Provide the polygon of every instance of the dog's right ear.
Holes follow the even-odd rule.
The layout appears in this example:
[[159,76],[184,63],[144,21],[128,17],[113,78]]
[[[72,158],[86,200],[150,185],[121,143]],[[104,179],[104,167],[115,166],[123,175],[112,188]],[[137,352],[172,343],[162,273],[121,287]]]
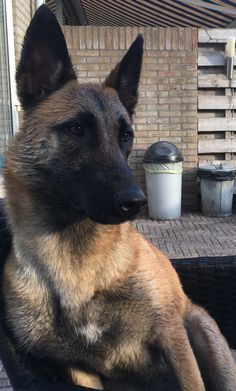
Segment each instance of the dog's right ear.
[[136,39],[132,44],[127,52],[120,62],[111,72],[104,82],[104,86],[114,88],[117,92],[120,100],[124,106],[131,117],[133,116],[135,106],[138,100],[138,87],[140,76],[142,64],[143,50],[143,37],[139,34]]
[[70,80],[76,79],[76,75],[73,69],[66,45],[65,39],[59,24],[56,18],[46,5],[42,5],[36,12],[29,26],[24,39],[20,61],[18,65],[16,74],[17,90],[20,101],[24,109],[32,107],[53,92],[61,87]]

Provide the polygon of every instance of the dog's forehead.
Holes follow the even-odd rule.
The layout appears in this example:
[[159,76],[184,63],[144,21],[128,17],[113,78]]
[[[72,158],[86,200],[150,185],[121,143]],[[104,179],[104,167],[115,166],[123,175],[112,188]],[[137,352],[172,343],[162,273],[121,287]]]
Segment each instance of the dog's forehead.
[[85,84],[80,86],[76,92],[76,99],[81,110],[88,111],[92,113],[97,117],[101,118],[101,114],[113,120],[117,118],[123,117],[129,121],[129,117],[126,110],[120,101],[117,92],[112,88],[107,88],[100,85]]
[[33,122],[40,132],[44,128],[50,128],[67,121],[77,116],[81,112],[90,112],[101,122],[104,118],[108,124],[108,122],[118,122],[121,117],[128,123],[131,123],[130,118],[126,110],[120,101],[117,93],[114,89],[105,87],[103,85],[85,84],[79,84],[76,80],[68,83],[61,89],[52,94],[46,99],[41,102],[27,117],[32,125]]

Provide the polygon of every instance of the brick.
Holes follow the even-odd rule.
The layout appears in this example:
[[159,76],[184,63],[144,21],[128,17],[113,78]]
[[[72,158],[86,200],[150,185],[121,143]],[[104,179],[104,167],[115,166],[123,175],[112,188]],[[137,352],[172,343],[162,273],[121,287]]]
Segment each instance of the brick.
[[185,49],[186,45],[185,29],[180,27],[179,28],[179,49],[182,50],[180,49]]
[[81,71],[79,66],[77,65],[76,64],[75,69],[77,73],[77,77],[79,77],[79,79],[82,78],[86,77],[87,79],[88,74],[87,76],[87,72],[83,71]]
[[84,64],[80,64],[79,67],[81,71],[92,71],[99,70],[99,64],[90,64],[86,63]]
[[104,50],[100,50],[99,56],[102,56],[115,58],[116,62],[117,61],[123,56],[125,52],[122,50],[102,49]]
[[99,30],[97,26],[93,26],[91,27],[92,31],[92,41],[93,49],[98,49],[99,47]]
[[139,33],[139,28],[137,26],[133,26],[135,27],[132,27],[132,40],[134,41],[137,37],[137,36]]
[[156,70],[161,71],[169,71],[170,69],[170,65],[168,63],[164,62],[165,63],[161,63],[157,65]]
[[181,73],[177,71],[160,71],[159,75],[161,76],[159,77],[172,77],[170,76],[174,77],[172,76],[176,77],[181,76]]
[[165,48],[165,28],[159,28],[159,48],[160,50],[164,50]]
[[125,44],[126,40],[125,39],[125,27],[119,27],[119,48],[121,49],[125,49],[126,45]]
[[192,50],[192,29],[190,28],[186,29],[185,28],[186,40],[186,49],[191,50]]
[[128,49],[132,43],[133,41],[132,32],[132,28],[128,26],[126,28],[125,26],[126,36],[126,49]]
[[198,49],[198,29],[196,28],[192,28],[192,49]]
[[103,71],[99,70],[100,71],[95,70],[93,71],[89,71],[87,72],[88,76],[89,77],[93,78],[94,77],[103,77],[103,78],[107,76],[107,71]]
[[159,49],[159,45],[158,40],[159,36],[159,32],[158,28],[152,28],[153,40],[152,45],[153,43],[153,50],[155,50]]
[[[163,91],[162,89],[157,92],[159,98],[164,97],[170,96],[169,95],[169,94],[168,90],[166,91],[167,90]],[[169,89],[167,88],[168,86],[167,87],[165,85],[165,88]],[[162,85],[161,87],[163,87]]]
[[114,27],[112,28],[113,42],[113,49],[115,50],[119,49],[120,45],[119,44],[119,29],[118,27]]
[[169,66],[170,71],[183,71],[183,64],[173,63],[172,62]]
[[156,78],[158,74],[157,71],[153,70],[151,70],[153,71],[149,70],[143,73],[143,77],[147,78],[145,79],[148,80],[148,78],[152,78],[155,77],[155,81],[156,83]]
[[170,27],[166,27],[166,31],[164,32],[166,32],[165,36],[166,34],[166,39],[165,46],[166,50],[171,50],[172,46],[172,29]]
[[175,97],[168,97],[166,98],[159,98],[159,103],[161,104],[165,104],[167,103],[172,104],[177,103],[181,103],[181,98]]
[[182,58],[182,63],[185,64],[192,64],[196,65],[196,55],[194,54],[195,55],[187,56]]
[[147,71],[152,70],[157,70],[155,71],[162,70],[169,70],[169,66],[168,64],[164,64],[150,63],[152,64],[147,64],[147,68],[146,66]]
[[146,29],[145,27],[146,32],[145,30],[145,46],[147,50],[150,49],[152,49],[152,28],[147,27]]
[[99,30],[99,47],[100,49],[104,49],[106,48],[105,35],[105,29],[104,27],[100,27]]
[[181,111],[170,111],[172,112],[168,111],[163,111],[158,115],[166,117],[167,116],[170,118],[174,116],[174,118],[177,117],[181,116]]
[[147,91],[146,94],[147,97],[157,97],[157,91]]
[[99,50],[92,50],[82,49],[78,51],[78,55],[82,57],[98,57],[100,55]]
[[105,63],[103,62],[107,63],[110,62],[110,57],[106,57],[90,56],[92,57],[87,57],[87,62],[90,63]]
[[140,124],[142,125],[137,124],[136,126],[137,130],[149,130],[149,129],[153,130],[158,129],[158,128],[157,124],[146,124],[148,125]]

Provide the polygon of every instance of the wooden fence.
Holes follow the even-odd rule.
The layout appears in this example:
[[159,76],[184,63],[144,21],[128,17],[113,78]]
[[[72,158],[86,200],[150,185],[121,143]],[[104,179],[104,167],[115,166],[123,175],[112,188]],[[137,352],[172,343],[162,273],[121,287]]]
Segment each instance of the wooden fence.
[[236,36],[236,29],[213,29],[207,30],[200,29],[198,36],[199,49],[198,60],[198,144],[199,166],[209,163],[217,164],[226,161],[235,165],[236,143],[236,139],[235,135],[236,129],[236,71],[234,71],[233,79],[231,81],[227,78],[226,73],[225,45],[228,37]]

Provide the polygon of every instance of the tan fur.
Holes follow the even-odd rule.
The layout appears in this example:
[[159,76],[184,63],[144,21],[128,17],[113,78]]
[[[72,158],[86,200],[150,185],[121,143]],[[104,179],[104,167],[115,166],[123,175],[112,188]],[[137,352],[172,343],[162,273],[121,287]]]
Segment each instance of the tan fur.
[[[39,103],[36,109],[26,115],[22,129],[16,137],[7,154],[5,171],[6,201],[6,209],[13,236],[13,247],[4,270],[4,292],[7,305],[7,315],[9,324],[22,348],[32,349],[39,347],[46,350],[51,342],[53,348],[63,348],[61,341],[53,343],[57,336],[52,295],[53,291],[59,302],[61,313],[73,327],[71,333],[86,340],[81,353],[89,352],[92,345],[97,343],[103,334],[109,331],[110,325],[106,317],[113,320],[115,329],[116,321],[120,322],[122,341],[113,344],[108,338],[106,345],[98,348],[92,358],[98,359],[92,371],[85,372],[83,368],[66,368],[66,372],[70,371],[74,383],[106,390],[101,380],[91,373],[101,374],[101,378],[111,382],[115,379],[114,373],[115,369],[146,374],[153,376],[161,369],[163,363],[157,362],[152,368],[149,347],[153,346],[162,353],[176,377],[183,391],[204,391],[204,365],[211,371],[215,391],[236,391],[236,369],[227,344],[221,335],[213,320],[202,310],[192,304],[183,291],[176,272],[167,258],[127,223],[116,225],[104,225],[95,223],[88,219],[70,225],[62,230],[53,230],[47,223],[43,208],[38,209],[37,199],[30,189],[29,182],[30,175],[25,175],[23,163],[25,156],[21,149],[23,144],[30,148],[29,155],[35,155],[40,159],[39,145],[43,141],[45,133],[53,126],[71,118],[90,104],[85,85],[81,86],[74,80]],[[104,86],[88,86],[103,96],[104,101],[116,99],[119,103],[116,92]],[[47,138],[49,153],[57,151],[58,145],[57,138],[49,132]],[[117,306],[110,307],[109,296],[117,299]],[[83,98],[79,99],[77,92],[79,87]],[[189,335],[194,348],[195,356],[189,341]],[[82,312],[85,319],[83,324],[80,318]],[[102,312],[108,308],[106,316]]]
[[98,390],[102,390],[104,389],[100,379],[98,378],[100,377],[81,371],[71,369],[70,372],[71,380],[72,380],[74,384],[90,388],[93,388]]

